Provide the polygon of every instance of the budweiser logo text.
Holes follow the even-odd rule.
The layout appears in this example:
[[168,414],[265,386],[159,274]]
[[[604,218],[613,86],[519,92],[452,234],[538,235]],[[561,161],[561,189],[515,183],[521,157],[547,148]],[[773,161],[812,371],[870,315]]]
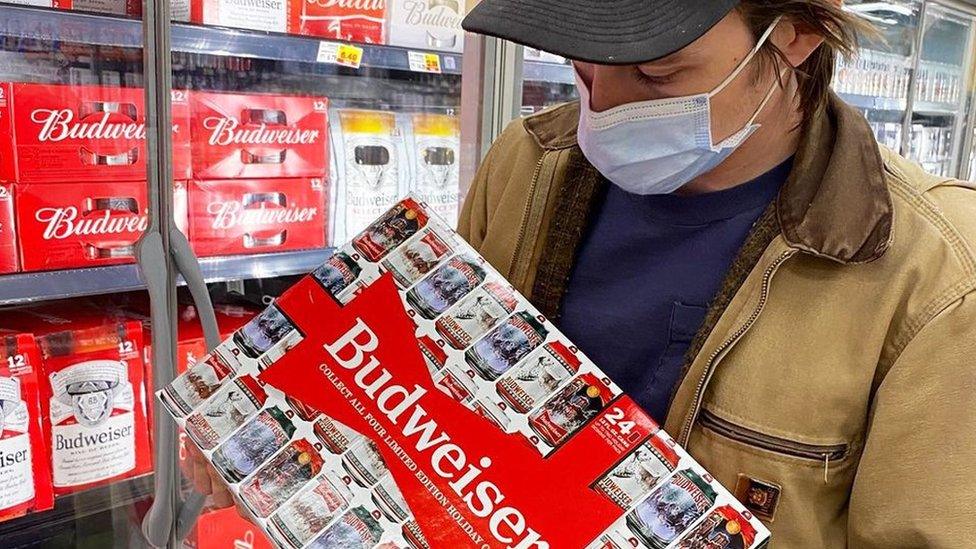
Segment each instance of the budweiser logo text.
[[309,3],[328,8],[333,7],[365,11],[378,10],[386,10],[386,0],[308,0]]
[[6,453],[0,451],[0,468],[8,467],[11,466],[28,461],[29,457],[29,451],[26,449],[22,449],[14,452]]
[[269,128],[264,122],[257,126],[241,127],[240,121],[232,117],[209,117],[203,121],[204,127],[212,132],[207,143],[216,146],[225,146],[235,144],[262,145],[288,145],[313,144],[320,138],[320,130],[305,130],[293,128]]
[[114,441],[130,437],[134,428],[130,425],[125,427],[108,428],[100,432],[90,433],[82,433],[69,437],[56,433],[55,440],[55,450],[63,450],[78,449],[86,447]]
[[119,140],[117,139],[144,140],[146,136],[146,125],[133,122],[109,122],[112,113],[104,111],[96,121],[76,121],[73,111],[66,109],[55,110],[47,109],[38,109],[33,111],[31,117],[32,121],[42,125],[38,137],[39,142],[56,142],[71,139]]
[[454,4],[453,10],[444,4],[428,5],[427,0],[404,1],[404,7],[406,12],[405,21],[408,25],[421,26],[440,27],[450,29],[460,29],[461,15],[457,10],[457,4]]
[[305,223],[314,219],[318,213],[318,208],[303,208],[295,207],[267,208],[264,204],[256,208],[245,208],[240,201],[228,201],[226,202],[213,202],[208,205],[208,213],[213,216],[212,225],[213,229],[230,229],[242,225],[247,226],[274,225],[300,223]]
[[36,220],[47,225],[42,235],[44,240],[65,239],[75,236],[105,235],[144,232],[148,227],[148,217],[144,215],[138,216],[129,214],[125,215],[112,215],[112,211],[105,210],[97,217],[80,217],[78,208],[74,206],[59,208],[43,208],[38,210],[35,215]]

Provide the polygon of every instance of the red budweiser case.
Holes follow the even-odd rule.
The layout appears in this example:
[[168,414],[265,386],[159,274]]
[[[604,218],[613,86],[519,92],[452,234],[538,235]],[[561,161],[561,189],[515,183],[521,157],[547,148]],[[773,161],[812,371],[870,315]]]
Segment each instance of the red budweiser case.
[[36,337],[41,358],[40,397],[42,422],[50,443],[52,478],[55,496],[71,493],[123,478],[138,476],[152,471],[151,452],[145,410],[146,388],[144,382],[143,341],[142,324],[136,320],[123,320],[47,307],[42,309],[12,311],[3,316],[3,322]]
[[38,379],[40,367],[40,358],[34,337],[29,334],[0,330],[0,426],[0,476],[3,488],[0,492],[0,522],[32,512],[47,510],[53,507],[53,493],[50,474],[50,459],[42,427]]
[[214,93],[193,91],[190,95],[193,177],[202,179],[308,177],[326,177],[328,172],[328,100],[324,97]]
[[173,0],[173,11],[175,16],[201,25],[212,25],[261,31],[282,33],[287,32],[290,6],[288,0],[263,0],[259,2],[240,2],[236,0]]
[[289,32],[299,34],[372,44],[386,44],[386,26],[388,7],[387,0],[290,0],[292,18]]
[[15,186],[18,234],[23,270],[34,271],[84,267],[92,267],[132,262],[134,258],[134,245],[148,225],[147,208],[147,184],[143,182],[127,182],[38,184],[20,184]]
[[299,179],[251,179],[212,181],[191,181],[188,194],[189,238],[194,251],[201,257],[225,255],[264,253],[294,250],[322,248],[327,243],[328,217],[326,208],[328,192],[325,180],[320,178],[303,178]]
[[0,274],[17,272],[20,266],[17,245],[17,237],[15,219],[14,193],[13,186],[0,184]]
[[[0,180],[28,183],[73,181],[77,182],[142,180],[146,179],[145,120],[143,93],[141,89],[95,86],[70,86],[26,83],[1,83],[0,88]],[[177,90],[173,92],[174,148],[173,168],[176,179],[188,177],[189,144],[187,91]]]

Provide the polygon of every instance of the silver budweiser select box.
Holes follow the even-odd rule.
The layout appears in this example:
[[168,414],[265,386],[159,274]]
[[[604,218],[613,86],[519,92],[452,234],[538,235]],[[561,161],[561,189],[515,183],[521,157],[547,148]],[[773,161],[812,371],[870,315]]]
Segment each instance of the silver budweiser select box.
[[[287,293],[157,396],[218,471],[242,505],[275,544],[283,548],[455,547],[441,541],[450,524],[426,524],[429,508],[411,508],[376,441],[263,383],[257,376],[299,349],[299,344],[315,336],[316,325],[292,319],[312,287],[333,297],[340,305],[358,303],[381,277],[391,284],[409,319],[432,386],[490,422],[479,427],[501,435],[543,462],[577,452],[575,460],[590,460],[608,429],[623,436],[614,443],[624,444],[616,456],[590,468],[601,472],[584,480],[587,493],[596,497],[618,518],[594,539],[574,539],[551,546],[597,549],[752,548],[764,547],[769,537],[767,528],[643,412],[625,413],[636,406],[581,352],[423,202],[413,196],[395,204],[313,272],[301,291]],[[548,510],[546,499],[532,498],[537,512]],[[299,360],[301,366],[317,373],[325,367]],[[519,547],[551,547],[537,538]],[[376,412],[363,399],[353,406]],[[397,465],[420,463],[412,456]],[[317,382],[302,376],[301,385]],[[539,485],[540,495],[553,488]],[[484,547],[505,547],[496,541]]]
[[465,0],[391,0],[390,7],[389,44],[416,49],[448,51],[459,53],[463,51],[464,33],[461,27],[461,21],[466,14]]

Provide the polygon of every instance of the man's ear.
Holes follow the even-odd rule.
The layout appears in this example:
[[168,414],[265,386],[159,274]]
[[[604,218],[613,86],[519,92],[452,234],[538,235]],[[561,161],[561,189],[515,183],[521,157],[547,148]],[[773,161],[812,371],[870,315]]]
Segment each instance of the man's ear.
[[[779,50],[792,67],[797,67],[803,64],[824,41],[824,38],[811,27],[800,22],[784,19],[779,23],[770,40]],[[841,4],[841,0],[836,0],[837,4]]]

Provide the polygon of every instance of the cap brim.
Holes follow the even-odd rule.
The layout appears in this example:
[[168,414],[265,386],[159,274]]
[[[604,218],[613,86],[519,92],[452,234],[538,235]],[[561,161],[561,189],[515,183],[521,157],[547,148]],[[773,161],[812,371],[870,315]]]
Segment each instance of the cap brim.
[[463,21],[463,28],[468,31],[497,37],[576,60],[604,64],[636,64],[662,58],[687,46],[702,36],[739,4],[738,0],[482,0],[473,9]]

